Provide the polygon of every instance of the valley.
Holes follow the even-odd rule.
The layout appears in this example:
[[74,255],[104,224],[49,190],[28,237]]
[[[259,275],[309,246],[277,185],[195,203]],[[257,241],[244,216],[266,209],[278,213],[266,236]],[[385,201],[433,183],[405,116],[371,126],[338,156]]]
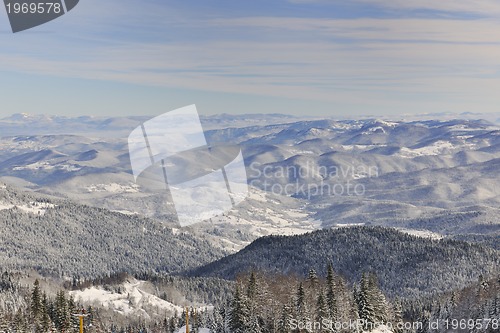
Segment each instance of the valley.
[[[23,314],[28,314],[35,281],[40,281],[48,305],[66,313],[82,306],[92,314],[96,332],[126,327],[175,332],[184,325],[185,309],[200,320],[196,325],[221,333],[238,318],[246,333],[253,326],[279,328],[285,317],[355,319],[361,315],[371,320],[416,321],[444,318],[434,305],[462,316],[467,305],[480,315],[481,306],[488,308],[488,318],[497,316],[500,230],[500,126],[492,121],[466,119],[389,121],[378,119],[341,120],[299,118],[274,114],[268,115],[202,117],[206,140],[213,148],[236,143],[242,150],[248,178],[249,196],[241,203],[225,213],[188,227],[180,227],[169,193],[157,192],[158,185],[132,176],[126,135],[146,118],[75,118],[16,116],[1,120],[0,159],[0,267],[6,274],[0,288],[0,325],[29,327]],[[331,274],[343,311],[323,313],[318,301],[326,302]],[[459,299],[452,311],[449,304],[451,295],[469,295],[479,281],[488,281],[488,295],[481,294],[465,305],[466,299]],[[297,287],[312,283],[311,272],[317,275],[317,289],[305,289],[307,311],[297,309]],[[384,304],[375,317],[362,311],[362,288],[374,294],[364,301]],[[61,330],[72,321],[60,321],[53,312],[45,319]],[[259,296],[248,294],[249,282],[260,286]],[[22,134],[22,124],[33,127],[29,135]],[[272,294],[277,303],[270,303],[261,297]],[[244,312],[235,318],[235,306]],[[397,332],[385,326],[378,331]],[[245,310],[256,314],[245,318]],[[182,163],[194,163],[189,156]]]

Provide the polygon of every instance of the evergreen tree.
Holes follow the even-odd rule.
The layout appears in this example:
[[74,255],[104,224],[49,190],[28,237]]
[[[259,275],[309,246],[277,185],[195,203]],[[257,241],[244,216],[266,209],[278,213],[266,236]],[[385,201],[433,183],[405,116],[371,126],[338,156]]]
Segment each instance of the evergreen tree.
[[27,324],[25,315],[23,314],[21,310],[18,310],[15,315],[14,320],[14,331],[17,332],[27,332],[27,328],[28,326]]
[[52,325],[52,323],[49,312],[49,301],[45,292],[44,292],[42,296],[42,312],[40,320],[40,325],[43,333],[48,332],[49,332]]
[[386,322],[388,318],[388,303],[386,300],[385,296],[381,291],[378,286],[378,281],[377,276],[372,272],[369,276],[369,293],[368,291],[370,301],[374,310],[375,322],[379,323],[382,322]]
[[305,326],[310,320],[308,311],[307,300],[302,281],[299,284],[295,299],[296,309],[296,318],[299,324],[303,326]]
[[257,290],[257,284],[256,277],[254,272],[252,272],[249,279],[247,289],[247,297],[249,300],[253,300],[255,298]]
[[369,325],[376,323],[375,306],[374,308],[373,300],[369,278],[367,274],[363,273],[360,283],[360,288],[358,293],[356,296],[358,307],[359,318]]
[[208,327],[212,333],[224,333],[224,321],[223,310],[217,307],[215,307],[211,316]]
[[392,319],[391,321],[393,325],[394,331],[394,333],[402,333],[402,329],[398,329],[398,324],[402,324],[403,323],[402,306],[401,302],[397,299],[394,303],[393,310]]
[[329,317],[327,304],[326,303],[324,295],[322,290],[318,291],[318,296],[316,306],[316,315],[315,320],[318,322],[322,324],[326,318],[327,319]]
[[306,310],[306,304],[305,293],[302,282],[300,282],[299,285],[297,292],[296,299],[296,310],[297,314],[304,314]]
[[71,315],[69,311],[68,304],[64,291],[59,291],[56,296],[55,305],[55,316],[54,321],[56,328],[60,331],[68,332],[68,331],[71,326]]
[[293,318],[292,310],[290,306],[285,304],[282,308],[279,322],[278,323],[278,333],[286,333],[290,332],[290,330]]
[[241,293],[239,287],[236,288],[231,305],[230,318],[230,325],[231,333],[246,333],[247,331],[248,314],[247,309],[245,298]]
[[30,301],[31,301],[31,306],[30,306],[32,322],[34,327],[35,331],[38,332],[40,331],[42,310],[43,305],[42,302],[42,296],[40,288],[38,278],[34,283]]
[[0,313],[0,332],[10,332],[10,326],[9,322],[5,313],[1,312]]
[[[444,313],[445,314],[444,319],[452,319],[452,316],[455,309],[457,305],[457,296],[456,292],[452,292],[451,296],[448,301],[447,301],[445,306]],[[478,294],[478,299],[480,298]]]
[[258,316],[254,314],[250,314],[246,327],[245,333],[260,333],[262,332],[261,327],[261,323]]
[[333,267],[330,262],[327,269],[327,277],[326,286],[327,290],[326,295],[326,299],[328,310],[329,317],[332,322],[338,321],[338,305],[337,296],[335,290],[336,289],[335,282],[335,275],[333,269]]
[[308,284],[308,288],[310,288],[312,290],[317,290],[317,286],[319,285],[319,279],[315,270],[314,269],[310,269],[308,275],[308,280],[307,278]]

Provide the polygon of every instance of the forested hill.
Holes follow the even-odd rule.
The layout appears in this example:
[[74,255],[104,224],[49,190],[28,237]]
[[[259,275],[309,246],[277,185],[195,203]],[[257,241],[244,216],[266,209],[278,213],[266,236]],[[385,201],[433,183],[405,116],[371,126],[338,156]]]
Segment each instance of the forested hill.
[[204,238],[182,232],[175,232],[159,221],[134,215],[127,215],[107,210],[77,204],[69,201],[55,200],[35,195],[18,192],[11,188],[0,186],[0,269],[5,270],[25,270],[34,269],[45,275],[95,277],[115,272],[137,272],[152,271],[175,272],[194,268],[222,257],[226,253],[212,246]]
[[401,296],[415,296],[423,293],[440,292],[464,286],[472,281],[477,281],[479,275],[489,276],[499,271],[500,265],[500,252],[491,248],[454,240],[436,240],[412,236],[393,229],[378,227],[354,227],[322,230],[299,236],[270,236],[258,239],[241,251],[189,272],[192,276],[214,276],[232,279],[241,273],[256,270],[278,273],[306,275],[309,269],[313,268],[320,274],[325,274],[328,261],[332,263],[335,270],[352,282],[359,281],[363,272],[375,272],[378,276],[382,289],[389,294]]

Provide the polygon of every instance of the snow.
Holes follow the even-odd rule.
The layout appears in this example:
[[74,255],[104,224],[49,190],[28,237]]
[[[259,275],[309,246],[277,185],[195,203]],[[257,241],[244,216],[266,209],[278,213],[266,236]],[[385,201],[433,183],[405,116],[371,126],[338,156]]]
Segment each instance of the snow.
[[448,141],[439,140],[428,146],[415,149],[405,147],[401,147],[400,152],[398,155],[405,158],[411,158],[419,156],[426,156],[439,155],[445,153],[449,150],[453,150],[457,148],[450,142]]
[[398,230],[405,233],[422,238],[428,238],[432,239],[437,240],[443,239],[443,236],[438,233],[426,230],[420,230],[401,228],[395,228]]
[[124,185],[116,183],[110,183],[108,184],[90,184],[92,185],[86,187],[85,189],[89,192],[98,192],[119,193],[138,193],[139,191],[139,186],[136,184],[132,183]]
[[372,333],[393,333],[389,327],[385,325],[378,325],[371,331],[369,332]]
[[395,127],[399,125],[397,122],[386,121],[378,119],[377,118],[376,123],[387,127]]
[[23,166],[18,166],[13,168],[14,171],[31,170],[51,170],[55,168],[52,164],[51,166],[48,162],[38,162],[30,164]]
[[16,207],[28,213],[31,213],[37,215],[44,215],[47,209],[49,208],[53,208],[56,206],[53,204],[41,202],[36,202],[32,201],[34,202],[30,202],[27,204],[20,204],[16,205],[11,203],[0,202],[0,210],[7,210]]
[[[247,202],[222,215],[212,218],[206,223],[199,223],[199,229],[212,233],[214,228],[219,229],[225,229],[229,236],[228,238],[223,235],[217,234],[213,244],[223,249],[233,252],[241,249],[250,243],[250,241],[258,237],[273,235],[298,235],[308,233],[322,228],[321,221],[311,218],[310,214],[305,207],[298,208],[296,201],[292,205],[287,201],[282,202],[275,199],[273,195],[250,186],[249,196]],[[240,229],[253,236],[250,240],[234,238],[230,236],[234,232],[238,232]]]
[[44,161],[46,162],[37,162],[30,164],[22,166],[17,166],[13,168],[14,171],[33,170],[61,170],[65,171],[72,172],[78,171],[82,169],[79,165],[71,164],[66,164],[52,165],[48,162]]
[[298,155],[315,155],[316,153],[310,150],[295,150],[294,153]]
[[343,223],[341,224],[337,224],[334,226],[338,228],[349,227],[354,227],[363,226],[366,224],[364,223]]
[[255,190],[251,190],[250,192],[249,190],[249,194],[248,198],[257,201],[264,202],[268,202],[267,198],[266,197],[266,193],[262,191]]
[[[382,133],[386,133],[384,128],[379,126],[370,128],[369,129],[368,131],[370,132],[374,132],[381,131]],[[366,131],[365,133],[367,133]]]
[[139,212],[137,212],[126,210],[111,210],[114,212],[120,213],[126,215],[139,215]]
[[173,314],[176,310],[178,313],[182,312],[182,308],[164,300],[143,290],[142,287],[146,282],[131,278],[119,286],[123,289],[121,293],[94,286],[81,291],[79,290],[70,292],[71,296],[83,303],[90,304],[97,304],[102,307],[113,310],[123,315],[129,316],[132,315],[149,318],[150,316],[144,309],[155,309],[156,314],[163,314],[166,312]]
[[341,148],[346,151],[359,150],[366,150],[370,149],[383,147],[387,147],[387,145],[386,144],[372,145],[374,144],[366,145],[354,144],[356,145],[341,145]]
[[[198,331],[200,333],[210,333],[210,330],[206,328],[199,328]],[[186,326],[181,327],[177,332],[180,333],[185,333],[186,331]],[[191,330],[190,331],[191,333]]]

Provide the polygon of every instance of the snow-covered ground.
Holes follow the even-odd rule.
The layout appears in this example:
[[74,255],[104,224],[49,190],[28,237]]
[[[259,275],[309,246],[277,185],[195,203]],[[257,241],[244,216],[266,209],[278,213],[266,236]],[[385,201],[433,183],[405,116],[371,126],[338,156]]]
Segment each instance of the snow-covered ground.
[[441,234],[437,233],[427,230],[419,230],[403,228],[395,228],[398,230],[405,233],[415,236],[423,238],[429,238],[437,240],[443,239],[443,237]]
[[[210,333],[210,330],[206,328],[199,328],[198,331],[198,333]],[[184,326],[180,328],[177,332],[178,333],[185,333],[186,331],[186,326]],[[191,333],[191,330],[190,331]]]
[[30,202],[27,204],[22,204],[16,205],[11,203],[1,202],[0,203],[0,210],[7,210],[16,207],[28,213],[30,213],[38,215],[44,215],[47,209],[49,208],[53,208],[56,206],[53,204],[41,202]]
[[440,154],[447,153],[456,149],[455,145],[448,141],[439,140],[428,146],[420,148],[413,149],[405,147],[401,147],[400,151],[399,156],[407,158],[411,158],[419,156],[439,155]]
[[14,171],[33,170],[60,170],[70,172],[74,172],[78,171],[82,169],[81,166],[73,164],[59,164],[53,165],[49,163],[51,162],[45,161],[41,162],[37,162],[30,164],[22,166],[18,166],[13,168]]
[[136,316],[145,318],[149,318],[155,315],[163,315],[168,312],[171,316],[174,312],[181,313],[183,308],[173,304],[162,299],[143,290],[143,286],[146,282],[131,278],[119,286],[119,292],[115,291],[116,287],[112,288],[115,290],[107,290],[102,287],[93,287],[82,290],[72,291],[69,293],[76,300],[89,305],[96,305],[103,308],[109,309],[126,316]]
[[372,333],[393,333],[393,332],[388,326],[384,325],[379,325],[371,331],[369,332]]
[[129,184],[123,185],[125,184],[111,183],[106,184],[102,183],[104,184],[92,184],[86,187],[87,192],[97,192],[120,193],[135,193],[139,192],[139,186],[136,184],[131,183]]

